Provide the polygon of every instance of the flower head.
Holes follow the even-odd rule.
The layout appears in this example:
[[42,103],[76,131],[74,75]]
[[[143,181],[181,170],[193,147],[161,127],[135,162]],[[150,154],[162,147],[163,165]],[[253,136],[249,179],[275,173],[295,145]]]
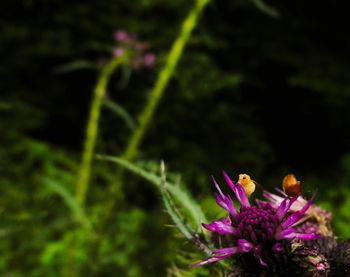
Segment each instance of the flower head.
[[129,65],[134,69],[138,70],[144,67],[148,68],[152,68],[155,64],[156,58],[155,54],[149,51],[150,45],[146,42],[139,41],[136,36],[123,30],[117,30],[114,34],[114,38],[117,44],[112,50],[112,55],[115,57],[119,57],[127,54],[128,56]]
[[116,47],[114,48],[113,48],[112,52],[114,57],[119,57],[123,55],[124,53],[124,49],[120,47]]
[[123,30],[117,30],[114,35],[114,39],[118,42],[121,42],[130,41],[132,38],[129,33]]
[[[315,232],[323,236],[328,237],[332,237],[334,236],[332,228],[331,229],[332,214],[313,204],[305,213],[307,220],[298,226],[298,229],[308,232]],[[263,195],[273,207],[276,208],[280,205],[287,196],[283,191],[277,190],[281,195],[274,194],[264,190]],[[307,201],[304,197],[300,195],[296,199],[290,208],[290,212],[295,212],[299,210],[306,205]]]
[[228,175],[224,172],[224,176],[227,184],[233,191],[241,207],[237,210],[230,196],[223,193],[213,177],[213,180],[218,192],[215,198],[218,205],[228,212],[228,216],[222,219],[216,220],[209,224],[202,224],[203,227],[222,236],[228,236],[230,243],[226,247],[215,250],[210,258],[193,266],[199,266],[215,262],[232,256],[241,253],[251,253],[260,264],[262,266],[268,266],[268,259],[265,259],[272,253],[277,254],[283,250],[285,244],[297,240],[313,240],[320,236],[313,232],[304,232],[297,229],[296,226],[304,216],[312,203],[315,195],[297,210],[292,211],[291,208],[297,199],[297,197],[293,197],[285,196],[279,205],[272,205],[271,203],[257,200],[257,205],[251,205],[249,201],[245,190],[241,184],[233,182]]

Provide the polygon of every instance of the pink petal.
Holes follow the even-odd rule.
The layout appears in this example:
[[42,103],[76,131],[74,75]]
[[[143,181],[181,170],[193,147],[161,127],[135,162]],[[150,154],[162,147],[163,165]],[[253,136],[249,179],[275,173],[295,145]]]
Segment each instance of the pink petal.
[[275,206],[279,206],[282,202],[284,198],[281,197],[277,195],[264,190],[263,192],[263,196],[273,205]]
[[227,247],[229,248],[224,248],[218,249],[214,251],[213,252],[214,255],[218,255],[221,256],[226,255],[224,256],[228,255],[232,255],[237,253],[240,252],[238,247]]
[[242,185],[238,184],[237,184],[236,188],[236,192],[235,193],[237,198],[241,204],[242,207],[250,207],[250,204],[246,193]]
[[230,187],[235,193],[235,188],[236,186],[233,181],[232,181],[228,175],[224,170],[223,173],[223,174],[225,178],[226,183],[230,186]]
[[212,257],[204,261],[191,265],[192,268],[202,266],[208,264],[213,263],[226,258],[231,255],[226,255],[228,256],[222,256]]
[[254,249],[254,248],[253,244],[243,239],[242,239],[238,241],[238,246],[236,247],[223,248],[213,251],[213,255],[217,255],[208,259],[199,263],[193,265],[190,267],[196,267],[204,265],[211,263],[213,263],[226,258],[235,254],[240,253],[249,252]]
[[296,230],[292,228],[289,228],[281,231],[277,231],[275,235],[275,239],[278,240],[287,239],[291,240],[295,238],[295,234],[296,234],[295,232]]
[[302,209],[296,212],[289,217],[286,221],[281,224],[282,229],[285,229],[291,226],[299,221],[304,215],[311,205],[316,195],[316,193],[314,193],[314,194]]
[[202,224],[203,227],[213,232],[216,232],[223,235],[230,234],[235,234],[235,230],[236,231],[231,225],[232,224],[227,224],[226,225],[227,221],[226,222],[222,220],[213,221],[213,222],[209,224]]
[[239,239],[238,242],[238,247],[241,251],[242,252],[250,252],[254,247],[254,245],[250,242],[246,241],[248,240],[243,239]]
[[298,238],[302,240],[313,240],[321,238],[322,236],[318,234],[312,233],[308,234],[304,233],[296,233],[295,236],[295,238]]
[[219,193],[219,194],[215,196],[216,201],[218,205],[229,212],[232,216],[236,216],[238,213],[235,207],[234,206],[232,199],[227,195],[227,196],[224,195],[214,177],[212,175],[213,182]]
[[259,200],[261,199],[256,199],[255,201],[259,207],[261,207],[270,202]]
[[297,197],[292,198],[286,197],[279,206],[277,210],[276,215],[280,221],[285,215],[286,215],[290,208],[292,204],[296,201]]
[[248,198],[244,189],[240,184],[237,184],[233,183],[233,182],[225,171],[223,171],[224,176],[227,183],[234,192],[242,207],[250,207],[250,204]]
[[231,248],[226,248],[218,249],[214,251],[213,252],[214,256],[216,254],[220,256],[215,256],[210,258],[206,260],[195,264],[190,267],[196,267],[204,265],[211,263],[213,263],[226,258],[237,253],[239,253],[239,249],[236,247],[229,247]]

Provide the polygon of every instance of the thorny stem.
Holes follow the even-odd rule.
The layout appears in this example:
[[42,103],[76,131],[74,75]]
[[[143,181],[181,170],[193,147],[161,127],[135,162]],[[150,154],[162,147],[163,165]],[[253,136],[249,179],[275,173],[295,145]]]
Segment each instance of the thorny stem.
[[205,254],[210,255],[212,251],[200,238],[200,237],[186,221],[181,213],[177,208],[174,203],[171,197],[167,188],[166,175],[165,170],[165,166],[164,161],[161,161],[160,167],[161,175],[161,181],[160,188],[163,201],[167,211],[175,224],[183,234],[186,238],[194,242],[200,250],[204,252]]

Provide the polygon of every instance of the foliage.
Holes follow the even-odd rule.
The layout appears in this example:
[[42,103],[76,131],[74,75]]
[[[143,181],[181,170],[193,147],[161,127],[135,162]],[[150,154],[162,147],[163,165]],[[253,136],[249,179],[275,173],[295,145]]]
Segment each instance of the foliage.
[[[247,172],[268,189],[280,186],[281,177],[290,172],[295,173],[305,186],[306,194],[318,187],[322,206],[333,211],[336,234],[343,239],[349,238],[350,180],[349,143],[350,139],[349,82],[347,64],[349,43],[345,19],[346,9],[334,3],[295,1],[202,1],[128,0],[87,2],[54,0],[49,3],[42,1],[12,1],[3,4],[1,11],[2,34],[1,39],[0,98],[0,237],[0,276],[72,276],[77,275],[112,276],[212,276],[214,268],[187,269],[198,257],[192,245],[184,245],[181,234],[172,226],[168,228],[170,220],[164,211],[163,200],[170,206],[166,193],[170,193],[176,204],[182,203],[179,213],[191,219],[189,223],[198,231],[206,213],[212,219],[221,215],[211,198],[212,188],[209,176],[225,169],[235,174]],[[110,59],[115,29],[124,29],[149,42],[157,57],[157,63],[153,70],[132,70],[124,66],[108,77],[108,89],[102,89],[105,96],[98,108],[100,113],[94,154],[103,153],[98,159],[91,159],[91,178],[83,200],[77,200],[76,189],[87,120],[94,88],[103,64]],[[164,160],[168,166],[166,188],[162,198],[158,190],[162,181],[159,169],[159,160]],[[123,184],[117,192],[124,197],[114,197],[111,188],[119,178]],[[148,102],[152,94],[158,95],[157,101]],[[333,21],[325,20],[332,13],[337,15]],[[173,44],[174,50],[170,60],[168,55]],[[146,103],[153,103],[150,109],[145,109]],[[201,201],[200,205],[193,201],[192,196]],[[141,125],[139,114],[145,115]],[[129,144],[129,155],[124,153]]]

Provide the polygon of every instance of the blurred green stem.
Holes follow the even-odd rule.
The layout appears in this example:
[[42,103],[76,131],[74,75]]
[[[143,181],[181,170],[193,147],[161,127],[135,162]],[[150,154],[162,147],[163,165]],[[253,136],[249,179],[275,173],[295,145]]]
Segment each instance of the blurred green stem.
[[[184,48],[187,44],[193,30],[197,24],[199,17],[207,4],[209,3],[209,0],[196,0],[195,4],[183,22],[180,33],[176,40],[175,40],[167,57],[165,65],[159,74],[156,83],[150,92],[148,100],[144,108],[139,117],[139,123],[133,133],[128,143],[122,156],[123,159],[130,161],[135,157],[155,112],[166,89],[170,79],[173,75],[177,65],[182,55]],[[115,203],[122,198],[121,188],[123,183],[123,168],[120,168],[117,174],[115,182],[111,185],[111,194],[114,198],[113,202]],[[114,204],[111,204],[109,208],[112,211]]]
[[188,41],[201,13],[209,0],[197,0],[194,6],[184,21],[181,28],[181,32],[173,44],[164,67],[159,74],[158,78],[153,88],[150,93],[148,101],[139,118],[139,125],[133,133],[124,153],[123,158],[127,160],[132,160],[135,156],[137,154],[139,146],[151,121],[157,107],[171,78],[182,55],[184,48]]
[[95,87],[88,120],[86,131],[86,136],[84,144],[84,149],[77,182],[76,187],[76,195],[75,195],[77,203],[81,206],[84,206],[88,189],[91,172],[91,168],[93,153],[95,148],[97,135],[98,135],[99,120],[101,111],[101,108],[105,94],[107,86],[113,72],[127,59],[126,55],[121,56],[113,59],[106,64],[102,69],[98,78],[97,83]]
[[[136,127],[128,143],[122,156],[122,158],[129,161],[133,159],[137,153],[140,144],[143,138],[163,95],[181,57],[185,46],[187,44],[193,30],[197,24],[200,16],[204,8],[209,2],[209,0],[196,0],[195,4],[183,22],[180,33],[174,42],[168,55],[164,67],[160,72],[154,86],[150,92],[148,100],[139,118],[139,123]],[[121,189],[123,182],[123,176],[124,168],[119,167],[114,183],[111,184],[110,191],[110,200],[105,205],[105,210],[104,215],[98,223],[97,229],[100,236],[103,236],[103,234],[110,218],[113,214],[115,205],[123,199],[123,192]],[[96,239],[91,246],[91,255],[96,254],[98,241]]]

